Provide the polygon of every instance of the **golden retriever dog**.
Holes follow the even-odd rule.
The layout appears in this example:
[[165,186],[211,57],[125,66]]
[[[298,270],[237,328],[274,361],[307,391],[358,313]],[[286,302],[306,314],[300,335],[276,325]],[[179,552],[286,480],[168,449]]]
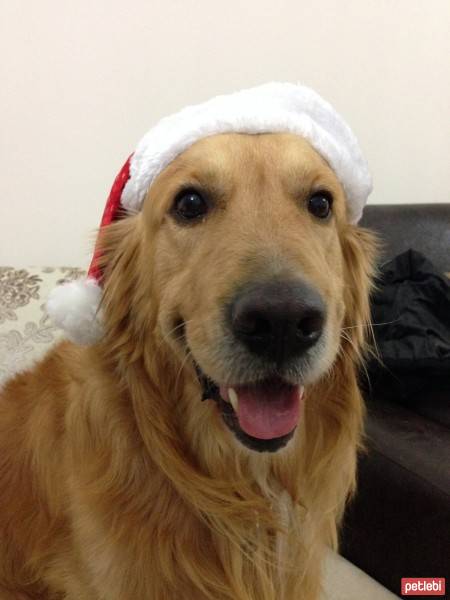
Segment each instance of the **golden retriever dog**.
[[152,184],[141,212],[127,216],[101,231],[104,337],[92,346],[77,346],[65,340],[31,371],[17,375],[0,394],[0,598],[91,600],[317,600],[321,591],[321,564],[326,546],[337,547],[337,530],[347,499],[355,486],[355,463],[361,440],[364,410],[356,375],[365,350],[374,245],[370,234],[347,221],[344,189],[326,161],[303,138],[289,133],[249,134],[225,133],[198,140],[168,165]]

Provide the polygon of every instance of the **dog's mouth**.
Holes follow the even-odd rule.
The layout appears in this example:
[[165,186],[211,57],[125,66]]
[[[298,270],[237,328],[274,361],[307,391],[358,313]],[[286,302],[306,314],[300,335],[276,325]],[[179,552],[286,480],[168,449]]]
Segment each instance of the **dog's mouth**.
[[225,423],[242,443],[253,450],[273,452],[285,446],[292,437],[298,424],[300,416],[300,407],[304,390],[302,385],[293,385],[278,377],[273,377],[253,383],[232,386],[228,385],[218,385],[209,379],[197,366],[197,371],[203,390],[203,400],[214,400],[218,406]]

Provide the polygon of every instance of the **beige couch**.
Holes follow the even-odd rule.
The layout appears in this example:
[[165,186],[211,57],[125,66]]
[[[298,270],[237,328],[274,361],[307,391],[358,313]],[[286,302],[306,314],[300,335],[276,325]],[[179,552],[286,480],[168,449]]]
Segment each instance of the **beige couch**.
[[18,269],[7,267],[0,267],[0,383],[10,377],[15,373],[29,367],[38,359],[44,355],[48,348],[61,338],[60,332],[50,323],[45,311],[45,304],[49,291],[58,283],[85,275],[81,269],[65,267],[53,268],[53,267]]
[[[58,283],[85,275],[81,269],[64,267],[16,269],[8,267],[0,267],[0,385],[16,373],[31,367],[35,361],[42,357],[49,348],[61,338],[61,333],[50,323],[45,311],[45,304],[49,291]],[[343,558],[330,551],[325,570],[325,584],[326,594],[324,600],[387,600],[396,598],[372,579]]]

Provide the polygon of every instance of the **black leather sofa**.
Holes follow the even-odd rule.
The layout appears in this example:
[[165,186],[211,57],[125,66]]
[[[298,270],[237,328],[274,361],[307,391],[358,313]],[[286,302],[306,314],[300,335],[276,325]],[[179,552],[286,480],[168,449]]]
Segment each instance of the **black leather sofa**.
[[[429,394],[419,394],[405,405],[388,400],[380,393],[375,397],[368,398],[368,413],[366,426],[368,452],[360,456],[357,493],[347,509],[342,530],[340,552],[348,559],[400,597],[401,577],[446,577],[449,587],[450,563],[450,395],[448,390],[433,389]],[[442,273],[450,273],[450,204],[421,204],[417,205],[380,205],[367,207],[361,224],[378,232],[385,244],[381,262],[412,248],[426,255]]]

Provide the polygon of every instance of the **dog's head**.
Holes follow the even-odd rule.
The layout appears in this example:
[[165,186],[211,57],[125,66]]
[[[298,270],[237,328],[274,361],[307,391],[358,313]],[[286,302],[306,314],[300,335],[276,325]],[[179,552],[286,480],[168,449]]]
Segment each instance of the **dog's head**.
[[[363,342],[363,328],[368,315],[368,297],[372,248],[369,236],[348,222],[345,191],[328,163],[303,139],[293,134],[222,134],[199,140],[164,169],[151,186],[141,214],[125,219],[123,227],[133,228],[133,241],[120,240],[121,247],[134,244],[132,252],[115,259],[108,255],[110,277],[106,284],[106,297],[113,288],[108,304],[117,311],[117,291],[122,284],[122,316],[115,319],[116,324],[134,323],[134,335],[148,340],[144,332],[152,336],[152,353],[158,353],[164,347],[178,375],[184,370],[195,383],[196,394],[191,394],[189,409],[191,422],[203,399],[213,406],[210,426],[233,441],[233,436],[250,449],[274,451],[284,446],[296,433],[307,388],[329,375],[344,343],[350,345],[346,352],[354,358],[359,355]],[[120,236],[122,222],[115,226]],[[128,284],[121,283],[120,277],[128,279]]]

